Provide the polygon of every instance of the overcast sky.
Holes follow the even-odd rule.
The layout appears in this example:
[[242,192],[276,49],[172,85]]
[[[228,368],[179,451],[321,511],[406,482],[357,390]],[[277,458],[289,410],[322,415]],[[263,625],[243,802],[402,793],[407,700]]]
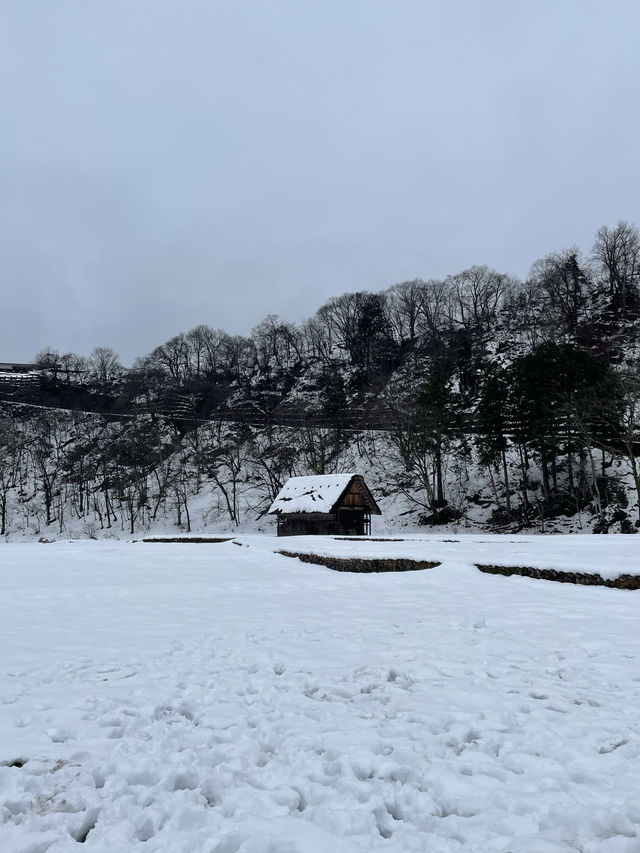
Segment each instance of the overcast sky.
[[245,334],[269,312],[294,321],[310,315],[329,297],[350,290],[378,290],[405,279],[441,277],[476,263],[524,276],[535,258],[574,243],[587,250],[599,225],[640,220],[640,3],[633,0],[125,0],[0,0],[0,259],[1,265],[0,360],[28,360],[44,346],[87,354],[95,346],[113,346],[127,363],[175,334],[201,323]]

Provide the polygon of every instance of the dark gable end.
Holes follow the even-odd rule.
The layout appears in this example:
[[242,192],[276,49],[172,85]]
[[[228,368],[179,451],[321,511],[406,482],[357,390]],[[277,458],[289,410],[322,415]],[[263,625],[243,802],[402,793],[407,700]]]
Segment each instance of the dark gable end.
[[381,511],[361,475],[354,475],[336,502],[331,508],[331,513],[335,512],[342,507],[359,507],[366,510],[371,514],[382,515]]

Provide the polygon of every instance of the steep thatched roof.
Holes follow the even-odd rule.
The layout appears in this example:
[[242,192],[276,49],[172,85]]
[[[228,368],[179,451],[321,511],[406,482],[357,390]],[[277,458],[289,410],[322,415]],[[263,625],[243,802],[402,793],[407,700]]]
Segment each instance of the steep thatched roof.
[[361,476],[353,473],[296,477],[290,478],[280,491],[267,514],[296,513],[330,513],[351,485],[353,480],[357,480],[363,495],[365,509],[374,514],[382,514]]

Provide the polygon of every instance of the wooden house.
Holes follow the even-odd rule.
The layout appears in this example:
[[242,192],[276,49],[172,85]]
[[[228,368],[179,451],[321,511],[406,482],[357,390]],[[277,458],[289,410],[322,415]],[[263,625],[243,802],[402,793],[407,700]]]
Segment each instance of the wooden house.
[[298,477],[290,478],[278,494],[268,513],[277,516],[277,536],[319,534],[335,534],[348,536],[369,535],[371,531],[371,514],[381,515],[380,510],[362,476],[350,473],[344,474]]

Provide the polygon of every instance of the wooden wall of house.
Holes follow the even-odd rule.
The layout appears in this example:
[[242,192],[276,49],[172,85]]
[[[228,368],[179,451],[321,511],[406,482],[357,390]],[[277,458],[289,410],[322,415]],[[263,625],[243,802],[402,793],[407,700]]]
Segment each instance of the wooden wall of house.
[[356,508],[339,509],[337,514],[325,513],[294,513],[277,515],[277,536],[310,535],[365,535],[370,533],[370,513]]

